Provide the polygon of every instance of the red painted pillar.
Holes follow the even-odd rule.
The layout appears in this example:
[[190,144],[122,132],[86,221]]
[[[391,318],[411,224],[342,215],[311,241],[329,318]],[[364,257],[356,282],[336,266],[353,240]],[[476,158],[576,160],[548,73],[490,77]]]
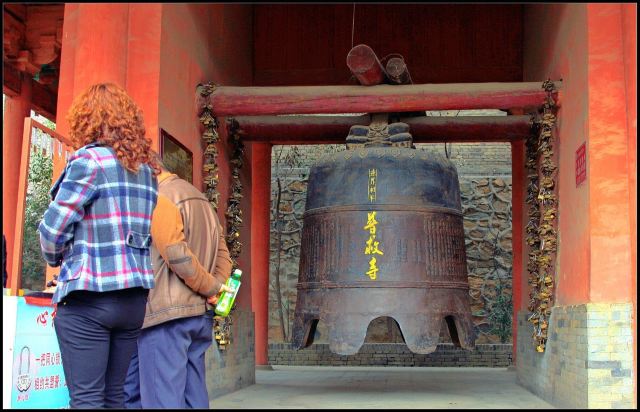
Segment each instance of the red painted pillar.
[[[636,84],[634,79],[630,84],[630,76],[635,70],[634,41],[630,44],[629,40],[636,37],[635,23],[628,27],[629,20],[636,20],[634,15],[629,16],[620,4],[587,4],[588,77],[588,90],[589,132],[587,148],[587,182],[589,186],[590,255],[591,270],[589,301],[609,303],[620,302],[636,304],[637,268],[635,263],[637,226],[635,195],[637,190],[636,167]],[[637,307],[631,322],[633,338],[634,365],[637,365]],[[637,395],[637,366],[634,366],[633,385]]]
[[[31,105],[31,79],[29,75],[22,74],[21,94],[14,97],[7,96],[4,111],[3,140],[3,233],[6,237],[7,267],[8,276],[14,276],[12,260],[14,248],[17,201],[17,194],[19,189],[20,163],[23,142],[24,122],[24,117],[30,117]],[[11,284],[8,279],[7,285]]]
[[[69,138],[69,126],[66,118],[68,110],[74,97],[74,78],[77,38],[77,24],[79,4],[73,3],[66,3],[64,10],[63,33],[60,66],[60,75],[58,81],[58,89],[57,110],[55,122],[56,124],[56,132],[65,137]],[[66,162],[63,158],[53,157],[52,183],[56,181],[64,169]],[[58,274],[60,269],[46,265],[46,282],[50,281],[54,274]],[[67,150],[71,153],[74,150],[68,146]]]
[[126,86],[127,57],[129,36],[129,3],[83,3],[78,5],[78,11],[75,54],[74,95],[81,93],[90,85],[100,82],[112,82],[122,87]]
[[[129,4],[86,4],[66,3],[65,7],[57,108],[56,131],[63,136],[69,137],[69,127],[66,117],[74,98],[85,91],[90,85],[101,82],[112,82],[122,87],[126,87],[127,61],[129,34]],[[57,179],[64,166],[63,162],[54,162],[53,180]],[[59,270],[47,267],[47,280]]]
[[[631,257],[631,290],[637,290],[637,158],[637,37],[637,5],[631,4],[622,4],[622,21],[624,56],[627,117],[629,194],[630,209]],[[634,387],[634,399],[637,395],[637,294],[632,294],[633,310],[635,317],[632,323],[633,348],[634,360],[633,365]]]
[[69,127],[66,120],[66,116],[74,98],[87,89],[90,85],[100,82],[113,82],[122,87],[126,86],[129,21],[129,5],[125,3],[79,4],[67,3],[65,7],[57,113],[56,130],[64,136],[68,136]]
[[590,257],[591,271],[589,298],[591,302],[632,302],[634,293],[632,289],[631,234],[629,199],[630,186],[628,168],[629,149],[626,97],[624,57],[621,6],[617,4],[588,4],[587,9],[589,55],[588,59],[589,99],[588,103],[589,119],[589,134],[587,146],[587,184],[589,188]]
[[251,189],[252,202],[251,211],[251,257],[252,265],[251,282],[252,294],[251,301],[255,319],[255,347],[256,365],[268,365],[268,315],[269,281],[270,231],[271,162],[271,143],[251,143],[251,152],[252,182]]
[[523,293],[526,293],[526,278],[524,270],[524,209],[525,194],[527,181],[526,180],[525,157],[525,144],[524,139],[511,143],[512,157],[512,253],[513,257],[512,272],[512,299],[513,305],[512,334],[513,352],[512,357],[514,365],[516,363],[517,345],[518,312],[523,308]]
[[[126,90],[143,112],[146,130],[146,135],[153,143],[152,147],[156,150],[160,150],[159,137],[159,122],[160,90],[162,17],[164,5],[159,3],[131,3],[129,9],[129,31],[126,77]],[[194,161],[197,156],[194,152]]]
[[72,3],[66,3],[64,10],[64,15],[63,30],[60,66],[56,121],[56,131],[62,135],[68,137],[69,126],[66,120],[66,115],[74,96],[74,75],[75,69],[76,49],[78,44],[77,33],[78,11],[80,4]]
[[88,4],[66,3],[65,8],[61,62],[60,85],[58,99],[57,131],[63,135],[68,135],[68,126],[65,118],[73,99],[91,85],[100,82],[113,82],[125,88],[129,94],[143,110],[148,136],[157,144],[159,92],[161,18],[162,12],[162,4]]
[[72,3],[66,3],[65,7],[58,100],[57,108],[56,131],[64,136],[68,136],[69,127],[66,120],[66,116],[74,98],[93,84],[101,82],[113,82],[122,87],[126,87],[126,82],[129,24],[129,5],[125,3],[80,4]]

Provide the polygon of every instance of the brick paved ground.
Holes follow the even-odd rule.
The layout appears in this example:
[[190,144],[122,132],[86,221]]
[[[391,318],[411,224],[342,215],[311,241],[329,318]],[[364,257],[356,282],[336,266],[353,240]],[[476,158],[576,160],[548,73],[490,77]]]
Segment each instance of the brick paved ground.
[[444,408],[448,409],[471,408],[493,409],[532,408],[553,408],[552,406],[517,384],[515,372],[502,368],[382,367],[371,367],[275,366],[273,370],[256,370],[256,384],[213,400],[210,404],[212,409],[274,408],[333,409],[346,408],[361,409]]

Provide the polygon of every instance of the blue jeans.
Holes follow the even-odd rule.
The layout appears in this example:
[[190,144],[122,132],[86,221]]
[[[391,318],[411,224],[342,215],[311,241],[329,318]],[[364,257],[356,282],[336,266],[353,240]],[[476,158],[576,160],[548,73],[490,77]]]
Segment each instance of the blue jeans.
[[205,373],[205,352],[212,343],[213,323],[212,314],[204,315],[172,320],[152,327],[143,329],[139,337],[137,352],[132,356],[125,384],[125,408],[209,408],[209,403]]
[[108,292],[73,291],[58,304],[54,325],[60,348],[64,372],[70,396],[70,408],[124,408],[124,394],[123,387],[131,355],[135,348],[144,318],[148,291],[142,288],[131,288]]

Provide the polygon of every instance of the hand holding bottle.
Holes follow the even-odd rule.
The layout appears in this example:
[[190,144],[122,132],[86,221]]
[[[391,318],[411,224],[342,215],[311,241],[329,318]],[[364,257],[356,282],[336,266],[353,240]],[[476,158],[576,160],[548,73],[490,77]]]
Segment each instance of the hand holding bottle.
[[206,299],[209,304],[216,305],[219,299],[223,292],[228,292],[232,293],[234,290],[225,284],[222,284],[217,294]]
[[218,316],[226,317],[228,315],[232,308],[241,283],[241,279],[242,271],[239,269],[235,269],[232,274],[230,278],[227,279],[226,285],[229,289],[223,292],[214,310]]

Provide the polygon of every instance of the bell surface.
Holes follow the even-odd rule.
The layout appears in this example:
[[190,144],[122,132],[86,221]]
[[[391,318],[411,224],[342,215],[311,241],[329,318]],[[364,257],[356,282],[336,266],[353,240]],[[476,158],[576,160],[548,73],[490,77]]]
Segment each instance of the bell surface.
[[475,335],[470,308],[463,223],[458,176],[454,164],[442,156],[410,148],[366,146],[324,156],[311,167],[303,223],[297,297],[292,340],[294,348],[301,349],[312,344],[317,321],[321,321],[327,326],[330,351],[343,355],[356,354],[364,342],[369,322],[381,316],[392,317],[399,325],[404,341],[412,352],[426,354],[436,350],[443,320],[447,323],[454,344],[472,350],[475,345]]

